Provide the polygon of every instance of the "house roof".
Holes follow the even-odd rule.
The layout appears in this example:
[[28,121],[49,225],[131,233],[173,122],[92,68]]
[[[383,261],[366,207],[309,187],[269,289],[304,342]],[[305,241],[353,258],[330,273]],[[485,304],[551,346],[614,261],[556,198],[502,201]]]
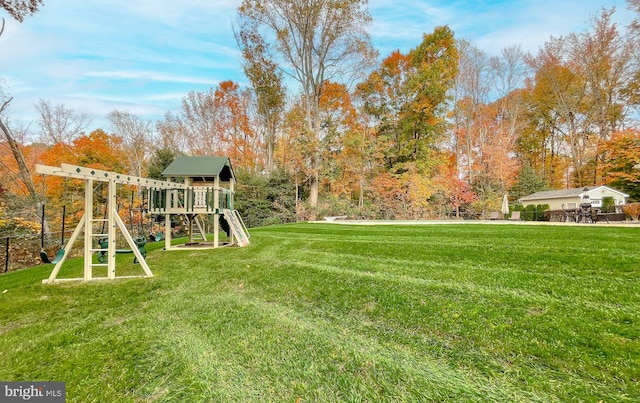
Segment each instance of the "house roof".
[[589,187],[583,187],[570,189],[566,189],[545,191],[538,192],[521,198],[521,201],[535,200],[548,199],[560,198],[577,197],[581,197],[585,192],[587,193],[600,188],[605,188],[613,192],[620,194],[622,196],[627,197],[630,196],[616,189],[606,186],[593,186]]
[[226,181],[235,180],[235,178],[229,157],[217,156],[178,156],[161,174],[166,177],[190,177],[197,181],[213,181],[217,175],[221,181]]

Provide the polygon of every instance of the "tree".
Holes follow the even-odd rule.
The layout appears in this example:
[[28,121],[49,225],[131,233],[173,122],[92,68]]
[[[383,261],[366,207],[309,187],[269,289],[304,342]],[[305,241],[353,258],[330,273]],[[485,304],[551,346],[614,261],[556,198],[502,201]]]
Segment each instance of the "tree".
[[43,4],[43,0],[0,0],[0,6],[8,12],[10,16],[19,22],[23,22],[24,18],[33,14],[38,11],[38,8]]
[[[0,130],[6,139],[11,149],[19,169],[19,175],[28,191],[30,197],[35,201],[38,197],[28,167],[27,167],[19,145],[13,137],[7,121],[3,119],[2,115],[12,99],[12,97],[6,101],[2,98],[0,102],[4,102],[0,106]],[[25,17],[33,14],[38,11],[38,7],[42,4],[42,0],[0,0],[0,6],[12,17],[19,22],[23,21]],[[0,35],[4,32],[5,24],[4,18],[1,18]]]
[[115,131],[123,139],[123,144],[127,151],[126,155],[129,161],[129,171],[136,176],[143,176],[147,155],[150,149],[150,144],[153,144],[151,125],[151,121],[145,121],[127,111],[112,110],[107,117],[111,122]]
[[380,67],[370,74],[366,80],[358,85],[358,97],[362,99],[363,111],[371,117],[380,143],[384,143],[382,147],[384,151],[384,164],[389,170],[396,164],[402,142],[401,133],[403,112],[411,101],[411,95],[407,90],[407,83],[410,72],[410,57],[398,51],[394,51],[382,61]]
[[[126,173],[127,168],[126,163],[126,151],[122,146],[122,139],[118,136],[107,133],[101,129],[97,129],[86,135],[82,135],[73,140],[71,144],[61,142],[49,147],[40,157],[42,164],[52,166],[59,166],[64,163],[117,172]],[[84,186],[80,181],[71,180],[67,181],[62,177],[47,175],[38,180],[43,180],[47,198],[55,203],[68,202],[75,206],[71,210],[78,213],[82,211],[82,206]]]
[[427,207],[435,188],[434,177],[442,157],[438,151],[447,129],[447,106],[458,69],[458,53],[452,31],[447,27],[437,27],[432,34],[425,34],[422,43],[406,54],[396,51],[382,61],[380,67],[370,74],[368,78],[358,86],[358,94],[362,101],[364,111],[370,115],[375,129],[375,142],[370,141],[368,147],[379,159],[386,171],[377,175],[371,182],[373,194],[380,209],[386,206],[388,216],[401,217],[423,217],[427,212]]
[[[600,142],[609,140],[612,133],[623,128],[629,108],[634,104],[634,81],[632,57],[637,45],[632,38],[621,34],[612,20],[614,9],[603,9],[600,14],[593,18],[590,29],[579,34],[571,34],[563,38],[553,38],[541,49],[536,57],[529,57],[528,62],[535,72],[535,80],[532,84],[529,111],[531,133],[537,132],[544,139],[553,161],[547,176],[552,187],[558,187],[557,179],[562,175],[566,186],[583,186],[601,183],[603,156],[598,153]],[[565,158],[569,164],[563,173],[555,172],[558,160]]]
[[[531,112],[529,116],[536,120],[531,124],[538,130],[542,130],[543,137],[547,137],[546,146],[550,148],[551,160],[551,169],[549,173],[551,180],[558,178],[557,174],[562,175],[567,186],[586,186],[583,167],[589,158],[588,152],[592,149],[592,139],[588,114],[588,98],[589,94],[585,76],[576,66],[575,62],[570,60],[567,50],[568,43],[566,38],[552,38],[539,52],[535,58],[528,58],[528,62],[536,73],[530,107]],[[559,167],[554,160],[566,156],[570,164],[569,171],[559,173],[554,170]],[[566,179],[571,174],[575,176],[570,180]],[[552,187],[558,187],[558,183],[552,183]]]
[[13,135],[9,126],[3,119],[3,112],[4,112],[13,98],[10,98],[0,106],[0,130],[7,142],[18,167],[18,174],[20,179],[24,185],[32,201],[40,201],[36,190],[35,185],[31,177],[30,171],[27,165],[19,143]]
[[517,199],[540,191],[547,190],[546,180],[543,176],[539,175],[529,163],[525,163],[520,170],[516,183],[512,187],[510,191],[511,196]]
[[443,162],[439,167],[434,183],[436,190],[431,198],[434,203],[439,216],[455,213],[455,217],[460,218],[461,211],[468,211],[471,204],[477,201],[478,197],[468,182],[460,179],[456,162],[456,155],[452,152],[444,155]]
[[[257,34],[275,42],[279,59],[276,64],[301,85],[303,95],[305,118],[305,130],[314,137],[314,144],[318,147],[322,127],[319,105],[324,83],[328,80],[348,82],[353,75],[363,71],[363,66],[374,57],[368,33],[364,30],[371,20],[369,13],[363,7],[367,0],[346,0],[342,1],[328,0],[243,0],[239,10],[240,18],[248,20],[255,24]],[[315,207],[318,203],[319,175],[322,163],[319,149],[317,148],[310,161],[313,172],[310,190],[310,204]]]
[[126,155],[128,151],[122,146],[123,142],[122,138],[117,135],[108,133],[101,129],[96,129],[89,134],[80,136],[74,140],[71,144],[62,143],[58,143],[48,149],[41,157],[44,164],[52,166],[60,166],[60,164],[65,163],[89,167],[104,170],[125,173],[128,171],[126,163],[127,160]]
[[360,195],[359,206],[363,205],[363,160],[367,154],[363,141],[367,131],[360,120],[356,109],[353,103],[352,95],[344,84],[326,82],[320,102],[323,122],[322,128],[323,132],[320,145],[322,158],[325,162],[322,172],[322,177],[326,180],[324,184],[330,191],[332,195],[339,196],[349,201],[357,188]]
[[278,166],[293,177],[295,185],[295,196],[296,208],[300,207],[300,201],[304,199],[303,194],[306,190],[303,183],[307,183],[310,175],[306,169],[308,166],[307,157],[312,151],[310,146],[311,142],[307,133],[304,129],[304,112],[300,101],[292,105],[285,113],[283,119],[282,132],[277,141],[277,145],[274,156]]
[[[42,4],[42,0],[0,0],[0,6],[8,12],[10,16],[19,22],[23,22],[24,18],[33,14],[38,11],[38,7]],[[0,37],[4,31],[5,27],[5,21],[3,17],[0,20]]]
[[489,59],[485,53],[465,40],[460,40],[458,44],[459,50],[459,68],[454,89],[453,132],[452,141],[457,161],[456,165],[464,174],[469,182],[474,181],[474,162],[479,152],[479,146],[482,142],[485,133],[480,132],[480,108],[487,102],[491,88],[488,74],[489,64]]
[[146,177],[153,179],[165,180],[165,179],[162,173],[175,159],[175,154],[169,149],[164,148],[162,149],[157,149],[152,155],[148,164]]
[[158,122],[157,127],[163,139],[163,148],[171,150],[174,154],[207,155],[226,155],[232,158],[238,167],[243,167],[250,169],[263,166],[258,150],[262,147],[255,133],[251,119],[251,114],[253,107],[253,101],[249,91],[241,89],[238,84],[232,81],[223,81],[216,88],[212,88],[206,92],[191,91],[182,101],[182,108],[177,114],[167,113],[163,121]]
[[515,171],[522,162],[516,160],[516,148],[518,137],[524,130],[527,122],[522,118],[526,110],[523,89],[528,71],[525,61],[525,55],[519,46],[511,46],[502,50],[499,56],[492,57],[489,62],[493,86],[499,95],[499,99],[493,104],[494,116],[496,123],[496,135],[499,139],[495,143],[499,155],[497,161],[503,169],[498,169],[500,182],[505,191],[511,184],[515,175]]
[[48,144],[54,144],[59,142],[70,143],[84,132],[91,125],[91,118],[86,114],[80,114],[62,104],[52,105],[50,101],[41,99],[35,106],[39,116],[37,123],[40,128],[40,133],[41,141]]
[[223,139],[218,131],[219,111],[215,104],[215,91],[212,87],[208,92],[191,91],[183,98],[181,110],[175,115],[168,112],[163,121],[158,122],[157,127],[163,138],[164,148],[170,149],[176,154],[207,155],[223,154],[224,150]]
[[383,61],[381,66],[368,77],[359,87],[363,97],[365,110],[374,116],[379,123],[377,127],[379,135],[388,141],[385,161],[390,169],[396,173],[402,173],[407,163],[419,164],[424,173],[431,152],[446,132],[446,112],[451,90],[458,70],[458,53],[452,31],[447,27],[437,27],[432,34],[424,35],[422,43],[406,55],[396,51]]
[[[609,139],[613,133],[621,129],[630,105],[629,94],[626,90],[633,81],[633,54],[637,45],[634,39],[619,32],[616,24],[611,21],[615,8],[601,10],[600,14],[593,18],[591,30],[578,34],[569,34],[570,56],[576,67],[584,77],[588,92],[585,115],[590,131],[594,133],[595,140],[605,141]],[[590,145],[593,158],[592,171],[587,173],[591,178],[585,181],[590,184],[595,184],[601,181],[601,168],[602,156],[598,154],[598,141],[593,141]]]
[[216,129],[223,142],[222,146],[225,154],[231,158],[238,165],[254,172],[258,166],[262,169],[264,165],[262,155],[259,151],[262,147],[256,135],[251,121],[252,97],[249,91],[241,89],[238,84],[232,81],[222,81],[214,93],[215,98],[214,105],[217,111]]
[[606,183],[619,189],[629,193],[632,198],[637,201],[640,200],[640,166],[640,131],[636,130],[628,130],[614,133],[611,139],[603,145],[602,153],[607,156],[604,166],[604,170],[605,174],[604,179]]
[[[517,162],[514,157],[515,145],[522,121],[519,117],[523,110],[521,94],[514,90],[524,82],[525,68],[523,52],[516,46],[503,49],[498,56],[490,57],[466,41],[459,41],[460,57],[459,69],[454,92],[455,100],[452,116],[453,130],[451,137],[451,145],[457,159],[456,164],[462,177],[474,186],[474,190],[482,199],[495,198],[496,194],[502,194],[511,185],[517,166]],[[497,95],[497,100],[491,102],[491,95]]]
[[278,70],[278,66],[273,62],[270,47],[258,33],[256,25],[251,21],[247,20],[236,35],[236,40],[242,51],[243,61],[243,70],[250,81],[257,99],[257,112],[261,119],[262,126],[264,130],[263,140],[266,150],[266,171],[272,171],[275,167],[275,159],[274,155],[278,126],[281,121],[285,103],[285,91],[282,71]]
[[413,159],[419,160],[428,156],[429,151],[434,143],[440,140],[446,131],[446,114],[451,90],[458,72],[458,64],[459,54],[455,43],[453,31],[448,27],[442,26],[434,29],[433,33],[424,35],[422,43],[415,49],[410,52],[411,64],[411,73],[407,82],[412,101],[405,112],[405,121],[403,125],[405,149],[404,155],[410,154]]
[[627,8],[635,12],[637,15],[633,22],[632,21],[631,28],[633,30],[637,32],[635,33],[640,33],[640,0],[627,0]]
[[[190,139],[187,132],[187,128],[183,124],[179,116],[167,111],[165,114],[163,119],[156,122],[156,129],[160,136],[162,143],[162,148],[169,150],[176,155],[188,153],[190,148]],[[184,106],[184,97],[183,99],[183,108]]]
[[252,173],[240,168],[236,173],[238,177],[238,185],[236,191],[236,207],[240,212],[247,226],[254,227],[295,221],[295,212],[296,206],[294,181],[283,169],[277,169],[266,174]]

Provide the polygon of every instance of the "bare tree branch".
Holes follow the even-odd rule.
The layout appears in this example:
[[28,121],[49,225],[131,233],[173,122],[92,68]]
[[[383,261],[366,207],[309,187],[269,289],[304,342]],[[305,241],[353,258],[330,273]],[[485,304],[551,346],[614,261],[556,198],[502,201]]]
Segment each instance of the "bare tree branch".
[[149,149],[149,144],[153,144],[151,122],[143,120],[127,111],[120,111],[116,109],[109,113],[107,117],[111,122],[117,134],[123,138],[124,144],[128,152],[129,162],[130,168],[135,175],[139,176],[143,176],[144,166]]
[[0,108],[0,115],[6,109],[11,101],[12,101],[13,97],[10,97],[7,101],[3,103],[3,104]]
[[15,19],[19,22],[23,22],[24,18],[33,14],[38,11],[39,6],[43,5],[43,0],[0,0],[0,7],[4,9]]
[[6,109],[13,98],[9,98],[0,108],[0,133],[4,134],[7,141],[18,166],[20,177],[30,196],[34,201],[38,200],[38,194],[21,150],[19,145],[12,134],[7,124],[2,120],[1,116],[2,112]]
[[41,140],[46,143],[70,143],[87,129],[91,123],[91,118],[85,114],[78,113],[72,109],[68,108],[63,104],[53,105],[47,100],[40,99],[35,107],[40,116],[37,122],[40,127],[41,136]]

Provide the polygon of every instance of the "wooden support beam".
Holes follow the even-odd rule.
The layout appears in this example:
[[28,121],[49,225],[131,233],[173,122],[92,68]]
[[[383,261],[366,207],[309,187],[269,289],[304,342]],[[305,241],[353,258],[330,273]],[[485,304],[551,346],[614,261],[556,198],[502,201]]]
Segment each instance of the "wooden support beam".
[[60,176],[86,180],[90,179],[105,182],[112,180],[119,184],[138,186],[161,189],[187,189],[186,185],[182,183],[177,183],[153,179],[145,178],[92,168],[79,166],[68,164],[61,164],[61,167],[54,167],[38,164],[36,166],[36,172],[42,174]]
[[72,235],[67,243],[64,248],[64,254],[58,263],[56,263],[52,272],[48,279],[43,280],[43,283],[47,283],[52,284],[56,282],[56,278],[60,270],[62,265],[65,261],[72,248],[80,233],[84,227],[85,220],[85,216],[83,215],[80,220],[77,226]]

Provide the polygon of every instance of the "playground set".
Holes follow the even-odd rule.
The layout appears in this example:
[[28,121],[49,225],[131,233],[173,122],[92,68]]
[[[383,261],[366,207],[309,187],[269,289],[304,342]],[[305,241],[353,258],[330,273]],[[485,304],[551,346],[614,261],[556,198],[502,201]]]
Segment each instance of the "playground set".
[[[249,234],[238,212],[234,209],[235,177],[229,157],[192,156],[179,156],[162,173],[166,180],[156,180],[74,165],[63,164],[59,167],[36,165],[36,173],[84,180],[84,213],[68,241],[60,250],[54,259],[50,260],[42,254],[43,262],[55,264],[50,276],[42,282],[50,284],[71,281],[86,281],[122,278],[153,277],[152,273],[146,261],[146,237],[139,235],[134,238],[118,213],[117,185],[127,185],[146,188],[148,196],[148,214],[164,216],[164,236],[158,233],[158,238],[164,238],[164,250],[217,248],[232,245],[243,247],[249,245]],[[82,233],[84,235],[83,252],[83,278],[58,278],[59,273],[71,250]],[[135,256],[134,262],[139,264],[144,274],[136,276],[116,276],[116,254],[130,253]],[[186,229],[188,241],[180,245],[172,245],[172,216],[179,218]],[[104,216],[95,217],[97,182],[107,183],[107,196]],[[117,249],[118,232],[130,249]],[[213,240],[207,239],[206,223],[213,223]],[[94,268],[106,268],[106,277],[94,276]],[[228,241],[222,241],[219,235],[220,229],[227,233]]]

